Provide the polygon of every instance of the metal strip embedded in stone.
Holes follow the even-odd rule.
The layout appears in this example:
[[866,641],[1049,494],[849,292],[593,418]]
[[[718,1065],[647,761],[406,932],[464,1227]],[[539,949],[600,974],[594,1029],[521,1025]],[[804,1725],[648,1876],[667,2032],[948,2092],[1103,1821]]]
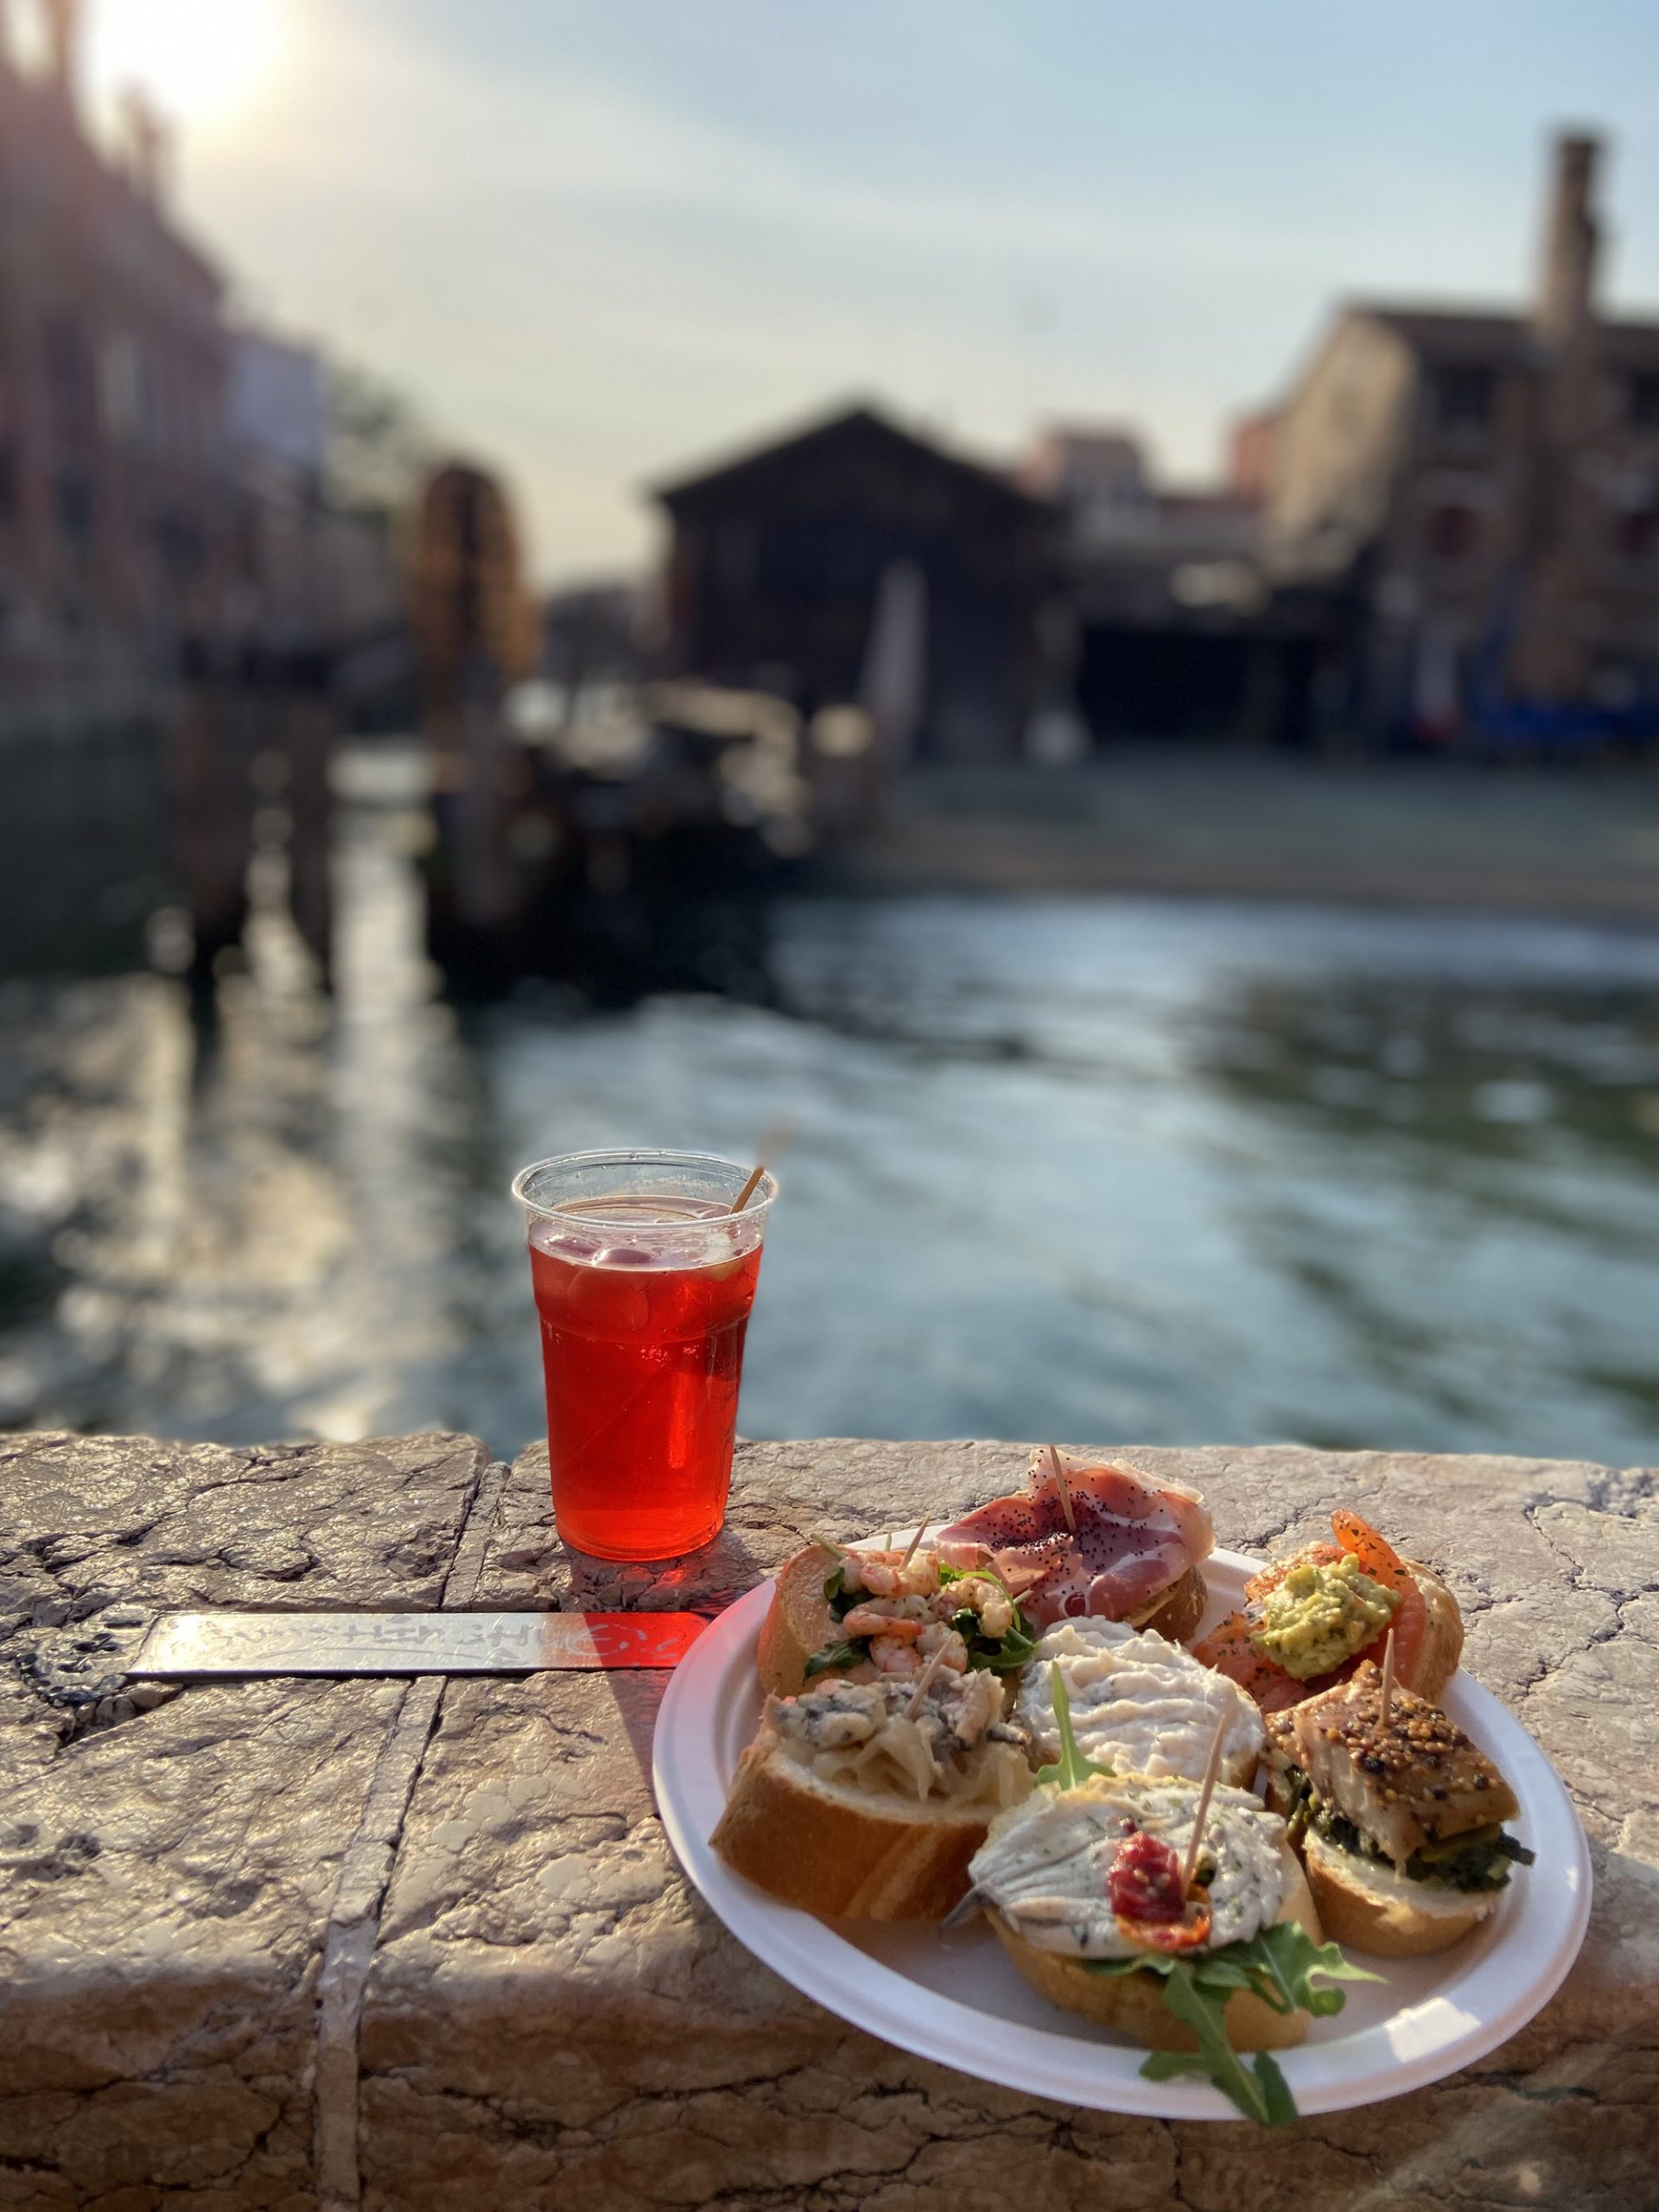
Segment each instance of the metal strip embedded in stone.
[[179,1613],[157,1618],[128,1667],[131,1675],[149,1680],[253,1679],[266,1676],[503,1674],[675,1666],[702,1632],[707,1622],[690,1613],[463,1612],[450,1613]]

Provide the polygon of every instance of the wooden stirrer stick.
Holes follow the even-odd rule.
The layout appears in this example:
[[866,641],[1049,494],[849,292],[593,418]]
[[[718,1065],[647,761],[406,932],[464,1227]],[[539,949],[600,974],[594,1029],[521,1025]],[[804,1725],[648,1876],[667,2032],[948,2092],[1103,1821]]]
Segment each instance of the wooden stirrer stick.
[[1184,1898],[1192,1883],[1205,1823],[1219,1771],[1229,1716],[1224,1713],[1217,1724],[1202,1783],[1192,1829],[1182,1872],[1181,1892]]
[[931,1516],[925,1516],[913,1535],[900,1560],[900,1571],[907,1567],[920,1544],[923,1536],[931,1523]]
[[1382,1664],[1379,1707],[1379,1725],[1384,1729],[1389,1726],[1395,1675],[1395,1630],[1391,1625],[1387,1633]]
[[1057,1446],[1050,1442],[1047,1449],[1067,1528],[1071,1534],[1076,1535],[1076,1524],[1072,1502],[1062,1461]]
[[766,1164],[763,1160],[757,1162],[729,1209],[729,1213],[737,1214],[743,1211],[766,1172]]

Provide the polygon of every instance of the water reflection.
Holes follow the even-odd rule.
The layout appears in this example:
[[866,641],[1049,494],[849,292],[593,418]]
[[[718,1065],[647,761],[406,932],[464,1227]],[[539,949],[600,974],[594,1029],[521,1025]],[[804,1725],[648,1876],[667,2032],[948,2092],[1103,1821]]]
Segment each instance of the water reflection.
[[9,1418],[226,1437],[368,1433],[438,1421],[514,1449],[539,1421],[533,1331],[507,1177],[526,1157],[626,1139],[745,1152],[765,1120],[785,1114],[801,1132],[765,1262],[742,1416],[754,1433],[1007,1434],[1329,1441],[1633,1459],[1651,1456],[1659,1300],[1659,938],[1526,925],[1130,902],[794,901],[772,913],[767,975],[749,997],[658,995],[627,1011],[595,1012],[567,991],[461,1013],[442,1000],[421,950],[411,823],[395,791],[364,788],[351,811],[338,888],[344,922],[337,1011],[320,1000],[271,892],[243,972],[221,983],[210,1023],[195,1019],[182,986],[156,976],[0,990],[0,1396]]

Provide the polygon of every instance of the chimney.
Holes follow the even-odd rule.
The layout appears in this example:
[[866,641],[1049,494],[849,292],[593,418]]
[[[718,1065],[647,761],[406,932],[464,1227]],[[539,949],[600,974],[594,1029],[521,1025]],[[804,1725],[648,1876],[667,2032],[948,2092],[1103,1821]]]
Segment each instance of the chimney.
[[80,0],[44,0],[50,79],[66,101],[73,105],[77,96],[79,74]]
[[120,105],[127,168],[133,188],[151,207],[161,207],[170,181],[172,143],[170,130],[150,99],[141,87],[130,86],[123,92]]
[[1601,149],[1599,139],[1590,134],[1563,134],[1555,142],[1553,181],[1540,288],[1532,320],[1538,334],[1553,346],[1564,346],[1587,330],[1593,318],[1597,259],[1600,233],[1594,207],[1596,173]]

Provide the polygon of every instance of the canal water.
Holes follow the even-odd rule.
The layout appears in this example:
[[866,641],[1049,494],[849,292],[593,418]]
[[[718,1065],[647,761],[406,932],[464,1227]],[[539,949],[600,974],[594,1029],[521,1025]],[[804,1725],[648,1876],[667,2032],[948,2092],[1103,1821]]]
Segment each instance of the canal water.
[[1650,1461],[1659,1415],[1659,937],[1532,923],[1211,904],[1098,900],[799,899],[776,906],[744,963],[747,996],[662,995],[612,1012],[544,987],[487,1008],[450,1005],[422,955],[414,813],[365,776],[345,824],[338,997],[324,1001],[274,909],[207,1018],[166,973],[0,987],[0,1420],[245,1440],[457,1427],[511,1452],[540,1426],[535,1331],[509,1177],[531,1157],[624,1141],[747,1153],[765,1123],[785,1116],[798,1131],[761,1275],[741,1417],[747,1433],[1307,1442]]

